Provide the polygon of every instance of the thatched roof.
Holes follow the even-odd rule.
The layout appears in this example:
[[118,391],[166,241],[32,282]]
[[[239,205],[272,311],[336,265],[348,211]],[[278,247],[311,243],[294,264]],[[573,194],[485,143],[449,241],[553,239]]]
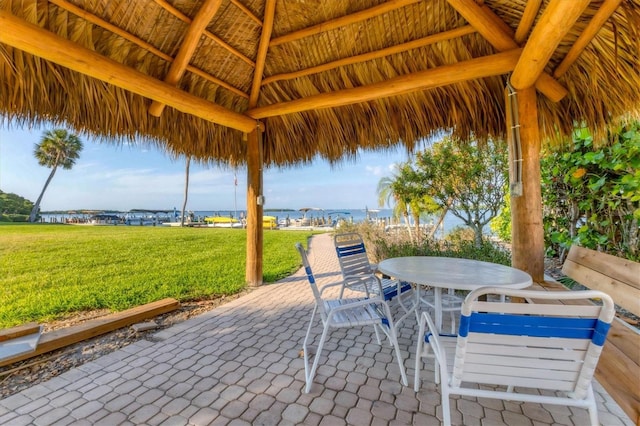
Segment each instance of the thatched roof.
[[[260,119],[264,126],[264,159],[267,164],[284,165],[312,160],[317,154],[332,161],[355,154],[358,149],[383,149],[399,142],[411,149],[419,140],[447,128],[461,135],[502,135],[505,127],[504,87],[519,53],[536,30],[544,32],[558,28],[537,28],[550,1],[500,0],[283,0],[127,0],[0,0],[0,114],[24,124],[52,120],[117,141],[148,138],[175,153],[189,153],[203,160],[244,162],[246,154],[244,132],[218,123],[221,110],[213,109],[203,118],[167,105],[158,118],[148,112],[153,99],[133,93],[111,78],[96,76],[93,71],[77,72],[59,64],[58,57],[79,55],[54,45],[29,29],[6,30],[7,20],[15,18],[34,24],[52,34],[162,82],[182,53],[189,64],[176,85],[182,91],[236,113]],[[626,113],[637,116],[640,109],[640,37],[640,0],[594,0],[571,22],[544,68],[551,87],[565,88],[567,93],[558,103],[539,92],[539,121],[544,135],[569,134],[575,121],[582,121],[594,128],[601,128],[610,120]],[[505,64],[491,76],[449,81],[459,70],[488,69],[487,64]],[[205,6],[216,12],[204,22],[205,32],[189,32],[200,20],[197,14]],[[428,82],[442,76],[425,72],[443,67],[444,85]],[[193,53],[184,51],[190,37],[195,40]],[[461,7],[482,10],[470,18]],[[506,52],[475,65],[472,60]],[[396,89],[397,85],[409,81],[413,89]],[[596,27],[594,38],[589,37],[590,25]],[[269,4],[275,4],[272,20]],[[575,52],[580,53],[574,61],[569,60]],[[587,41],[581,51],[582,37]]]

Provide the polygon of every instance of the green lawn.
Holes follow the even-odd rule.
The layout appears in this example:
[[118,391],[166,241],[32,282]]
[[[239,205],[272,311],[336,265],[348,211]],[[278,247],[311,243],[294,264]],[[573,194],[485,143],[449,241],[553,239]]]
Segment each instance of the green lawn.
[[[233,294],[245,288],[245,267],[246,231],[234,229],[208,229],[160,227],[34,225],[0,225],[0,329],[31,321],[44,322],[71,312],[104,308],[122,310],[171,296],[183,301]],[[264,231],[264,282],[273,282],[294,272],[301,263],[293,244],[298,241],[304,244],[312,232],[304,231]]]

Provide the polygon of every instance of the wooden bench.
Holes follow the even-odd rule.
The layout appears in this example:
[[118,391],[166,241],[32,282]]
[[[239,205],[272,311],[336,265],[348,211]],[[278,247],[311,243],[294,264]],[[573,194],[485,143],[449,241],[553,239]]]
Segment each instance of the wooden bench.
[[[598,381],[631,419],[640,426],[640,333],[619,319],[613,322],[596,370],[595,376]],[[617,305],[640,317],[640,263],[638,263],[574,245],[572,246],[562,269],[563,273],[583,286],[609,294]],[[536,284],[542,289],[552,291],[567,290],[563,285],[554,280]]]

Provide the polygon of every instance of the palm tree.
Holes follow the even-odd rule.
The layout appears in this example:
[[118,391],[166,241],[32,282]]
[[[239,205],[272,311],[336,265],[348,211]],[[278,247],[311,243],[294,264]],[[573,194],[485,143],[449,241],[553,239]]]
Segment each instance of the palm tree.
[[69,133],[64,129],[55,129],[53,130],[45,131],[41,138],[40,143],[36,144],[34,150],[34,155],[40,165],[47,167],[52,169],[50,174],[37,200],[34,205],[29,218],[29,222],[34,222],[38,213],[41,201],[46,190],[56,171],[59,166],[68,170],[72,168],[78,158],[83,146],[82,142],[77,135]]
[[[401,215],[404,217],[405,223],[411,240],[413,241],[413,237],[410,226],[409,219],[409,204],[400,194],[398,190],[401,183],[399,179],[401,168],[397,163],[392,177],[385,176],[381,178],[377,185],[378,199],[378,203],[379,207],[383,207],[386,204],[393,209],[393,215],[397,218]],[[390,204],[393,199],[394,205]]]

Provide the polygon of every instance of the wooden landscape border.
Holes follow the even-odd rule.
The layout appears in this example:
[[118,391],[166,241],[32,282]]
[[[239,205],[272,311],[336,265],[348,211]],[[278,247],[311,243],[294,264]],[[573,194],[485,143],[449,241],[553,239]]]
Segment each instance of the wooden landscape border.
[[[73,326],[56,330],[43,334],[35,351],[9,358],[0,361],[0,367],[5,366],[49,352],[89,339],[161,314],[173,311],[179,308],[180,304],[176,299],[166,298],[161,300],[95,319]],[[17,338],[16,332],[23,333],[32,328],[33,322],[4,331]]]

